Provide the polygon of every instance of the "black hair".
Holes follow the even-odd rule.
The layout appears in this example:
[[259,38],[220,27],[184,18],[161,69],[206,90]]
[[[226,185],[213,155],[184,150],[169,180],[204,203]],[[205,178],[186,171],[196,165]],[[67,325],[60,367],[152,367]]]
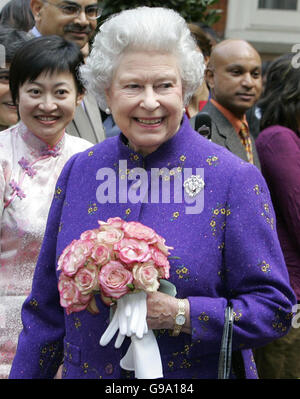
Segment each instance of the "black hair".
[[284,126],[296,132],[298,131],[298,122],[297,117],[300,113],[300,69],[292,63],[296,53],[288,53],[272,61],[268,67],[264,92],[261,98],[257,104],[260,108],[262,113],[261,124],[261,130],[273,125],[279,125]]
[[83,57],[78,45],[73,42],[67,41],[63,38],[55,35],[50,36],[43,36],[31,39],[21,48],[17,51],[12,61],[10,68],[10,79],[9,83],[13,101],[16,105],[18,99],[19,89],[26,81],[34,81],[40,74],[45,73],[64,72],[68,71],[73,75],[78,94],[83,94],[85,89],[79,75],[78,69],[83,63]]
[[195,24],[196,24],[205,32],[207,36],[213,40],[214,41],[210,44],[213,46],[220,42],[222,39],[216,31],[210,26],[204,23],[200,22],[196,22]]
[[0,15],[0,23],[10,26],[18,30],[21,30],[27,32],[35,25],[35,21],[30,6],[30,0],[10,0],[2,9]]
[[29,39],[29,38],[26,32],[16,30],[16,29],[6,26],[0,25],[0,45],[5,47],[5,59],[6,63],[11,63],[12,60],[17,50],[23,46]]

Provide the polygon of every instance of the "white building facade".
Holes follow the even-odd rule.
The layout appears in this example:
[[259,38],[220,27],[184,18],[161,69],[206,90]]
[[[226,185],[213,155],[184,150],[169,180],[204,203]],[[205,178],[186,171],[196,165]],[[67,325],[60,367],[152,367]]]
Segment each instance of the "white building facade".
[[300,44],[300,0],[229,0],[228,3],[226,28],[225,31],[225,38],[240,38],[249,41],[262,55],[266,59],[271,59],[280,54],[288,52],[297,47],[296,44]]

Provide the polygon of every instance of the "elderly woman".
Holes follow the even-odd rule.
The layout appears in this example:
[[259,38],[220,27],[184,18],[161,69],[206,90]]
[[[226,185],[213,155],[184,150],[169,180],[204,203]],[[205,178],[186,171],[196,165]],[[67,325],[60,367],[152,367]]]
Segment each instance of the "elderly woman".
[[34,39],[26,42],[16,53],[11,63],[10,72],[10,88],[12,100],[17,106],[20,122],[14,126],[0,133],[0,303],[0,378],[7,378],[16,348],[19,334],[22,329],[20,314],[22,305],[31,290],[32,277],[43,238],[48,214],[57,179],[63,167],[71,156],[93,145],[87,141],[65,134],[65,128],[73,117],[75,109],[84,94],[84,88],[78,77],[78,69],[82,61],[82,56],[76,45],[56,36]]
[[[95,39],[94,46],[82,73],[97,98],[102,109],[111,112],[122,133],[71,159],[65,167],[58,181],[40,257],[37,265],[31,293],[24,305],[22,318],[24,324],[10,378],[52,378],[64,356],[62,378],[127,378],[129,373],[120,366],[131,340],[117,336],[118,345],[108,340],[100,347],[99,340],[109,327],[109,308],[95,295],[98,312],[90,312],[86,309],[75,313],[65,312],[59,301],[57,260],[68,245],[85,231],[96,229],[99,220],[113,220],[117,225],[121,220],[139,222],[155,230],[173,248],[170,260],[170,281],[177,289],[176,297],[160,291],[147,294],[147,324],[149,329],[155,330],[164,378],[217,378],[219,354],[227,305],[231,304],[234,312],[233,349],[240,360],[240,368],[247,378],[256,378],[256,371],[251,349],[285,334],[290,327],[292,306],[295,301],[275,230],[273,209],[265,182],[257,168],[240,160],[225,149],[210,142],[191,129],[183,110],[203,76],[203,58],[196,45],[183,18],[172,10],[143,7],[124,11],[105,22]],[[154,364],[145,360],[144,367],[151,369]],[[237,369],[230,373],[231,377],[237,376]]]

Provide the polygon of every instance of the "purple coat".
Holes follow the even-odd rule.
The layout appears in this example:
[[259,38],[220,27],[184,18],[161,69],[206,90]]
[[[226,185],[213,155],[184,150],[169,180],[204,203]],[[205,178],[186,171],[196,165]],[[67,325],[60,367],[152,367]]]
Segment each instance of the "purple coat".
[[[123,142],[121,136],[111,138],[82,153],[75,155],[66,165],[58,181],[55,195],[49,216],[45,237],[36,269],[31,293],[23,307],[22,315],[24,326],[12,368],[10,378],[53,378],[60,362],[64,356],[63,378],[125,378],[129,375],[120,368],[119,363],[129,344],[129,338],[118,350],[114,348],[114,339],[105,347],[100,347],[99,340],[108,325],[109,308],[97,299],[100,314],[96,315],[83,311],[67,316],[60,306],[57,287],[58,275],[56,262],[65,247],[85,230],[97,227],[97,221],[119,216],[129,221],[138,221],[153,228],[166,239],[166,244],[175,248],[172,252],[170,280],[177,288],[177,297],[190,299],[192,335],[182,333],[177,337],[172,337],[167,330],[157,330],[157,340],[162,358],[164,378],[216,378],[218,359],[223,328],[225,307],[230,299],[234,308],[233,350],[241,350],[247,378],[257,378],[256,370],[251,348],[265,344],[287,333],[291,323],[291,308],[296,299],[290,285],[287,271],[276,233],[274,214],[268,190],[261,174],[256,167],[243,161],[224,148],[208,141],[193,131],[186,116],[177,134],[153,153],[144,158],[130,150]],[[175,175],[190,167],[196,175],[196,168],[203,168],[205,185],[204,190],[204,208],[197,214],[188,214],[186,201],[174,201],[169,203],[150,201],[124,201],[125,193],[124,184],[128,171],[139,167],[147,171],[149,178],[151,169],[157,172],[163,168],[161,180],[170,181],[171,193],[175,186]],[[99,204],[99,188],[103,182],[99,180],[99,174],[104,166],[117,173],[116,203]],[[127,160],[127,170],[121,168],[118,160]],[[133,181],[128,180],[128,190],[132,189]],[[154,193],[154,187],[150,186],[147,194]],[[110,187],[113,198],[114,187],[113,183]],[[121,197],[119,191],[122,184],[123,189]]]
[[293,131],[283,126],[276,125],[269,127],[261,132],[256,140],[256,144],[262,167],[262,172],[268,185],[276,214],[278,235],[289,273],[292,286],[296,294],[298,301],[300,301],[300,137]]

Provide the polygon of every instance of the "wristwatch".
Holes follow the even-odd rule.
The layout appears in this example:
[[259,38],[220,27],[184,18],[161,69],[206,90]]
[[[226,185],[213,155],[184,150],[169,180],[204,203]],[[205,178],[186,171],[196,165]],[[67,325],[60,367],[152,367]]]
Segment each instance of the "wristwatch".
[[175,317],[175,325],[173,331],[171,335],[174,336],[178,336],[180,333],[182,328],[186,321],[185,312],[185,301],[182,299],[178,299],[178,311]]

